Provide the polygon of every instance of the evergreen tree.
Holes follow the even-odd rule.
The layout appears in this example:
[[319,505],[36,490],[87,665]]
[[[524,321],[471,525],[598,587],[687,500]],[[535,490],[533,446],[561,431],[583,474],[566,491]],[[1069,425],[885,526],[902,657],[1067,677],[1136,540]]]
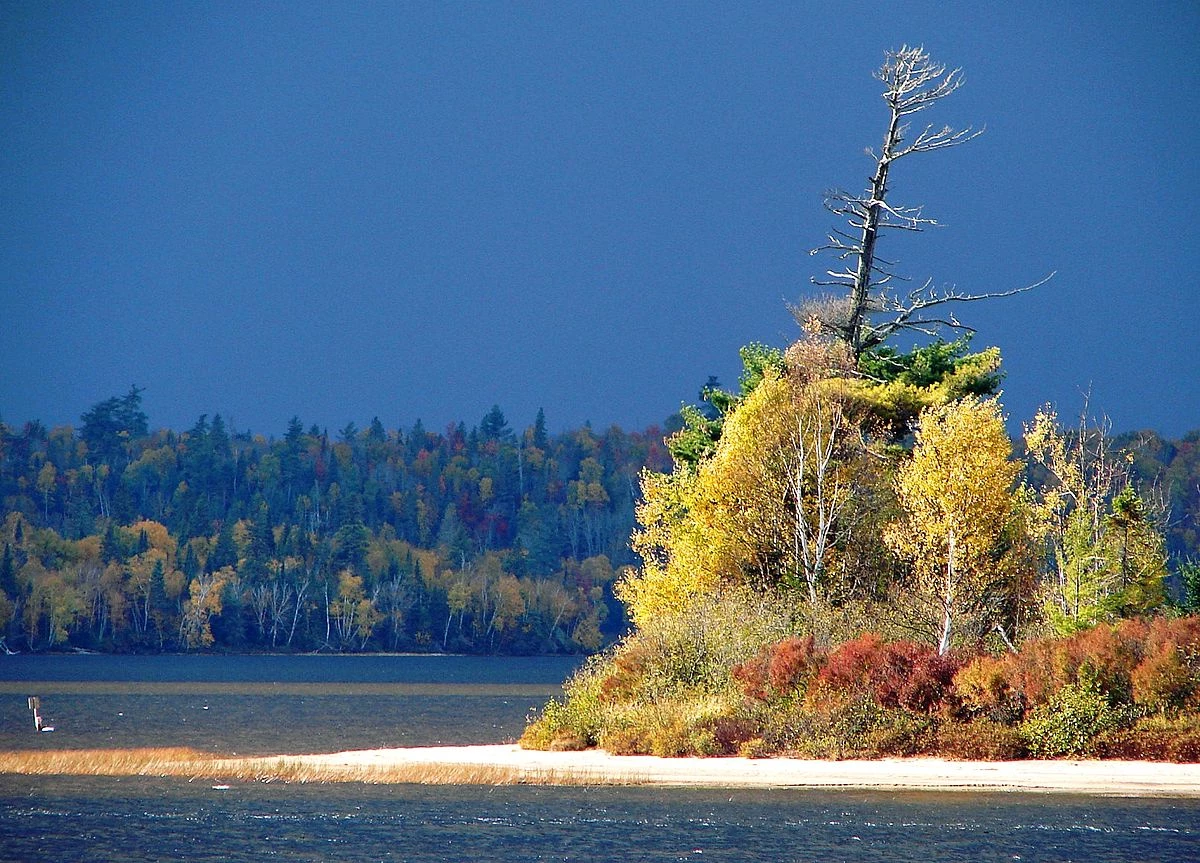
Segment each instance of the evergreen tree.
[[504,441],[511,440],[513,434],[502,411],[498,405],[493,405],[489,412],[485,415],[480,424],[479,429],[480,437],[485,441]]
[[539,449],[546,451],[549,447],[549,438],[547,432],[545,414],[543,408],[539,407],[535,422],[533,436],[533,445]]
[[5,541],[2,557],[0,555],[0,589],[9,597],[14,599],[20,594],[16,579],[16,569],[11,545]]
[[210,573],[215,572],[225,567],[237,568],[239,554],[233,534],[233,524],[227,520],[222,526],[218,534],[217,540],[205,564],[206,571]]

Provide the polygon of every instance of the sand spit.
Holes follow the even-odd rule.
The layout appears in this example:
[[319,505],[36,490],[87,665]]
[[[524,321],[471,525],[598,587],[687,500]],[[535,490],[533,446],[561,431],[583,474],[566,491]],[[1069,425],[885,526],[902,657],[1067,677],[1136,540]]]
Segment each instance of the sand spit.
[[1200,797],[1200,764],[1112,761],[963,762],[932,758],[888,759],[873,761],[815,761],[785,758],[662,758],[650,756],[614,756],[600,750],[577,752],[532,752],[513,745],[475,746],[370,750],[291,757],[306,765],[339,769],[386,768],[399,766],[436,768],[463,767],[491,768],[528,776],[528,782],[546,776],[590,784],[642,784],[687,786],[827,788],[893,790],[936,790],[1060,792],[1112,795],[1158,795]]
[[581,752],[539,752],[508,744],[363,750],[324,754],[223,758],[176,750],[142,750],[0,753],[0,774],[174,775],[197,779],[257,781],[455,784],[640,785],[777,788],[1074,793],[1119,796],[1159,796],[1200,797],[1200,764],[1116,761],[963,762],[932,758],[888,759],[873,761],[815,761],[785,758],[661,758],[650,756],[613,756],[599,749]]

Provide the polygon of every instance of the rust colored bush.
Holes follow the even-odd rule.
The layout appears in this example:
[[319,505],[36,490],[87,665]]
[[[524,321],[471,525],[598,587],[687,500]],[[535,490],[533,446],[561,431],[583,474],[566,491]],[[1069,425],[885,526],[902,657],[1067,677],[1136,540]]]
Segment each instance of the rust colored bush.
[[776,693],[783,693],[809,681],[819,669],[820,661],[814,646],[814,639],[811,635],[805,638],[793,637],[782,641],[773,646],[768,659],[767,678],[770,686]]
[[769,661],[765,650],[745,662],[735,665],[731,670],[731,676],[739,685],[744,696],[759,701],[765,701],[768,697],[767,684]]
[[1168,641],[1161,644],[1156,652],[1147,656],[1132,672],[1133,701],[1146,708],[1163,713],[1184,709],[1200,687],[1200,683],[1195,672],[1187,663],[1177,644]]
[[816,650],[813,636],[804,638],[792,637],[766,647],[748,661],[735,666],[731,671],[731,675],[748,698],[764,701],[774,697],[790,695],[805,687],[815,677],[825,658]]
[[1012,683],[1014,677],[1011,654],[1000,657],[982,655],[973,658],[958,670],[953,681],[954,691],[962,707],[969,713],[993,716],[1021,699],[1020,693],[1013,690]]
[[[1169,643],[1179,646],[1182,656],[1198,656],[1196,666],[1200,668],[1200,617],[1178,619],[1129,619],[1116,624],[1103,624],[1068,637],[1028,642],[1022,646],[1019,654],[988,662],[981,661],[972,664],[956,687],[964,702],[978,709],[994,709],[1008,697],[1011,704],[1016,697],[1028,708],[1047,703],[1066,687],[1077,684],[1083,676],[1095,682],[1114,704],[1143,703],[1170,692],[1178,696],[1177,683],[1171,684],[1163,653]],[[1135,692],[1134,673],[1149,657],[1159,657],[1140,672],[1142,701]]]
[[624,644],[621,650],[614,655],[609,665],[610,671],[602,680],[600,686],[600,699],[606,703],[623,703],[633,699],[640,691],[648,660],[648,651],[641,643],[635,641]]
[[1080,670],[1086,669],[1094,678],[1102,690],[1118,703],[1128,703],[1132,697],[1131,673],[1141,660],[1146,640],[1146,627],[1143,621],[1125,621],[1122,626],[1100,625],[1071,637],[1064,644],[1067,667],[1073,680],[1077,680]]
[[944,706],[948,697],[953,693],[953,676],[962,660],[951,656],[939,656],[931,647],[904,641],[884,643],[878,635],[868,634],[843,644],[831,653],[818,674],[813,706],[832,706],[866,696],[882,707],[922,713],[934,712]]
[[761,733],[761,728],[760,724],[744,717],[719,717],[709,724],[717,749],[717,754],[728,755],[737,754],[741,752],[747,743],[758,738]]
[[1147,628],[1143,637],[1146,653],[1158,653],[1166,643],[1174,643],[1186,656],[1200,654],[1200,616],[1192,616],[1181,618],[1155,618],[1147,624],[1143,621],[1127,621],[1122,624],[1122,628],[1130,624],[1139,623]]

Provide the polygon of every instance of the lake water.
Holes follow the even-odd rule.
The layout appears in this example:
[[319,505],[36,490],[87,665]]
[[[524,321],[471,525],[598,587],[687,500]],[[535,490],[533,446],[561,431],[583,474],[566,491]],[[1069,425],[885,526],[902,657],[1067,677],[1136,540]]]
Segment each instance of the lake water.
[[[1196,801],[1003,794],[868,793],[760,790],[237,784],[225,789],[178,779],[0,776],[0,861],[282,860],[791,861],[1200,861],[1200,806]],[[216,752],[260,753],[504,741],[517,737],[528,711],[555,693],[576,662],[562,658],[362,657],[210,657],[0,656],[0,749],[67,748],[185,745]],[[25,699],[37,694],[54,734],[35,734]]]
[[[382,747],[508,742],[518,738],[530,712],[561,691],[561,682],[580,664],[577,657],[342,656],[338,655],[268,656],[136,656],[86,655],[51,656],[23,655],[0,657],[0,749],[60,749],[186,746],[205,751],[240,755],[323,752]],[[27,697],[38,695],[45,721],[56,728],[53,734],[35,734]]]

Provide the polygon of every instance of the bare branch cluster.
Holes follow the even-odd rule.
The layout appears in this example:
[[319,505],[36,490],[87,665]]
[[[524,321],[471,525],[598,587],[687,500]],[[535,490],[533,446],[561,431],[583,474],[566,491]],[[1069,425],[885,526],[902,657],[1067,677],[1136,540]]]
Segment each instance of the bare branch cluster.
[[934,334],[946,329],[970,332],[952,313],[929,314],[929,310],[951,303],[1015,295],[1045,283],[1053,274],[1033,284],[1008,291],[974,294],[953,289],[934,291],[931,279],[904,297],[890,291],[892,282],[907,280],[895,270],[896,263],[878,256],[876,246],[884,230],[920,232],[939,223],[924,214],[923,206],[907,206],[888,201],[888,178],[892,163],[910,154],[942,150],[965,143],[983,133],[981,128],[926,125],[912,137],[909,117],[929,108],[957,90],[963,83],[962,71],[932,61],[923,48],[905,46],[887,53],[884,64],[874,74],[884,85],[883,97],[891,115],[880,151],[867,150],[876,163],[870,187],[859,195],[835,189],[825,194],[825,207],[844,220],[844,227],[833,228],[824,244],[810,252],[831,254],[840,264],[812,280],[815,285],[847,290],[846,304],[828,317],[818,317],[822,329],[846,342],[855,358],[902,329]]

